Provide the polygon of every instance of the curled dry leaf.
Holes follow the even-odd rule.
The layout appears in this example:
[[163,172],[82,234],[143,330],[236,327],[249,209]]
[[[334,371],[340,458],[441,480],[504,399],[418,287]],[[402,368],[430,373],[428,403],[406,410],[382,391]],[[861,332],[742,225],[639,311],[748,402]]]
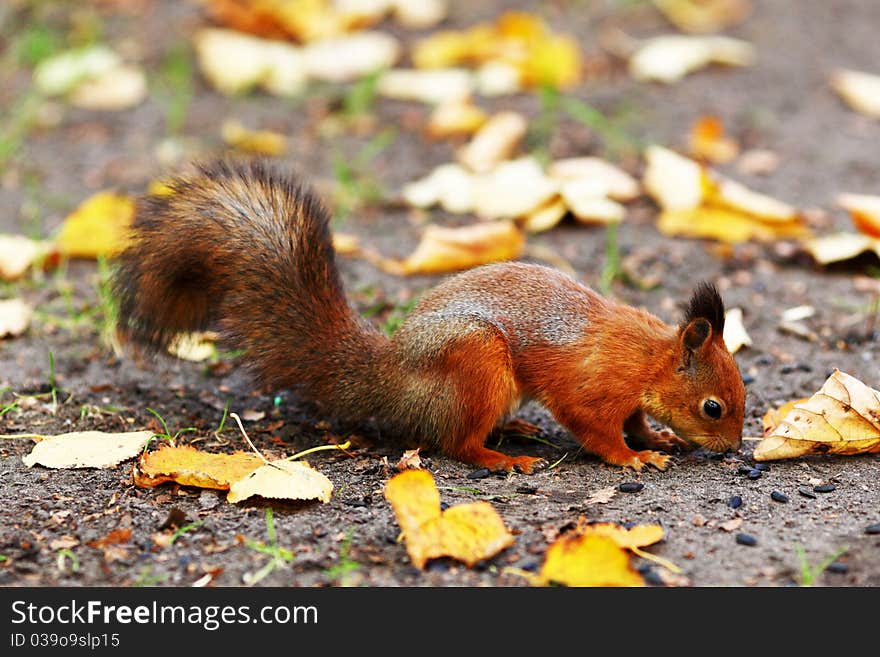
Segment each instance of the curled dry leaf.
[[739,154],[739,144],[734,140],[726,135],[723,123],[718,116],[707,115],[699,118],[692,127],[688,138],[690,154],[698,159],[721,164],[729,162]]
[[12,235],[0,234],[0,279],[10,281],[20,278],[34,262],[45,255],[49,249],[48,243],[34,240],[21,235]]
[[0,300],[0,339],[9,336],[14,337],[18,336],[25,332],[30,324],[33,313],[33,308],[23,300],[19,298]]
[[742,310],[739,308],[729,308],[725,314],[725,321],[723,335],[723,339],[728,351],[732,354],[737,352],[740,348],[744,347],[751,346],[752,341],[744,326],[742,318]]
[[121,433],[107,433],[95,431],[69,433],[46,437],[36,444],[30,453],[22,458],[24,464],[28,467],[38,464],[53,468],[107,468],[139,455],[152,436],[152,432],[144,431]]
[[230,119],[223,122],[221,129],[221,135],[225,143],[234,148],[241,151],[271,156],[282,155],[287,149],[287,140],[285,136],[276,132],[265,130],[252,130],[245,128],[241,122],[237,120]]
[[776,239],[805,237],[809,232],[800,214],[790,205],[751,190],[739,183],[721,176],[691,160],[660,146],[651,146],[646,151],[645,189],[662,208],[657,224],[660,231],[668,235],[715,239],[730,243],[737,243],[749,240],[771,241]]
[[850,107],[863,114],[875,118],[880,118],[880,76],[864,72],[842,69],[834,72],[831,76],[830,83],[832,87]]
[[629,58],[629,70],[631,75],[638,80],[652,80],[669,84],[679,80],[689,73],[714,63],[735,66],[745,66],[752,65],[757,57],[754,45],[742,40],[723,36],[703,36],[665,35],[648,39]]
[[395,466],[397,470],[415,469],[419,469],[423,468],[419,454],[419,448],[405,451],[397,462]]
[[478,130],[470,142],[459,151],[457,160],[472,171],[478,173],[485,173],[494,169],[511,155],[519,145],[527,130],[527,122],[524,116],[518,113],[510,111],[505,111],[494,115]]
[[559,191],[565,204],[579,221],[586,223],[617,223],[623,220],[625,213],[625,208],[620,204],[606,197],[610,190],[607,183],[597,178],[582,178],[563,182]]
[[407,551],[414,566],[422,570],[429,559],[443,557],[451,557],[471,566],[496,554],[513,543],[514,539],[491,504],[484,501],[455,505],[443,511],[440,506],[440,494],[430,473],[424,470],[407,470],[389,479],[385,486],[385,496],[393,509],[405,541]]
[[139,67],[127,65],[113,68],[96,77],[83,81],[71,92],[69,100],[72,105],[83,109],[109,111],[117,111],[127,109],[139,105],[147,97],[147,83],[145,74]]
[[325,503],[330,501],[333,488],[332,482],[324,475],[311,467],[307,462],[278,460],[263,465],[239,480],[232,482],[227,497],[227,502],[236,503],[255,496],[271,499],[307,500],[317,499]]
[[166,446],[155,451],[142,454],[134,473],[134,484],[143,487],[154,487],[172,480],[183,485],[214,489],[228,490],[233,482],[240,480],[264,464],[264,461],[253,453],[239,451],[232,454],[218,454],[203,452],[189,446]]
[[87,199],[64,220],[54,240],[54,247],[60,255],[68,257],[95,258],[99,256],[113,256],[125,247],[126,233],[134,217],[135,207],[133,198],[104,190]]
[[345,233],[334,232],[332,236],[333,246],[337,254],[344,255],[352,255],[358,253],[360,250],[360,246],[359,241],[356,235]]
[[598,490],[591,494],[585,501],[585,505],[598,504],[604,504],[610,502],[610,500],[614,498],[617,493],[617,489],[614,485]]
[[795,403],[769,435],[764,438],[756,445],[753,458],[760,461],[789,458],[806,455],[823,454],[847,455],[880,452],[880,393],[852,376],[835,369],[819,391],[803,403]]
[[515,259],[521,255],[525,240],[523,234],[511,221],[497,221],[453,228],[431,225],[427,226],[420,242],[412,254],[402,261],[383,260],[378,263],[384,270],[394,274],[441,273],[465,269],[488,263]]
[[880,258],[880,239],[871,237],[863,234],[841,232],[808,239],[803,244],[803,248],[821,265],[848,260],[855,258],[866,252],[874,252]]
[[526,232],[531,233],[543,232],[552,228],[558,224],[568,212],[568,208],[562,198],[558,197],[533,210],[520,219],[519,224]]
[[474,175],[456,163],[448,163],[439,166],[425,177],[407,184],[402,188],[402,197],[408,204],[421,208],[426,208],[439,203],[444,210],[453,213],[464,213],[473,211],[474,205]]
[[436,104],[469,97],[475,89],[475,79],[470,71],[459,68],[446,68],[448,69],[426,70],[392,69],[381,74],[377,83],[377,92],[381,95],[399,100],[411,100],[431,104]]
[[788,413],[793,410],[794,406],[798,404],[802,404],[807,402],[810,398],[802,398],[787,402],[778,408],[771,408],[765,413],[762,419],[763,430],[762,435],[766,437],[773,433]]
[[752,11],[752,0],[653,0],[654,5],[659,9],[670,22],[683,32],[694,33],[715,33],[742,22]]
[[395,19],[404,27],[415,29],[423,29],[432,27],[444,20],[448,13],[448,0],[395,0],[389,3],[392,7]]

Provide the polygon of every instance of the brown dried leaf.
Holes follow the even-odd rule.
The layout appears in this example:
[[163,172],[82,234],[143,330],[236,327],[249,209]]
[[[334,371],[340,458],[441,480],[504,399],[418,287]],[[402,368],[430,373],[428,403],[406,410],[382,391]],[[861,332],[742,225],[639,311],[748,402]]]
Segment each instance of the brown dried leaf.
[[821,389],[804,403],[796,403],[780,422],[773,432],[758,443],[753,454],[755,460],[772,460],[814,454],[835,454],[844,455],[880,452],[880,392],[869,387],[854,377],[835,369],[834,373],[826,380]]
[[261,466],[265,462],[254,454],[247,452],[236,452],[232,454],[214,454],[200,451],[190,446],[164,446],[157,450],[143,454],[134,473],[135,484],[144,487],[154,487],[170,480],[185,485],[224,490],[228,490],[232,483],[245,477]]

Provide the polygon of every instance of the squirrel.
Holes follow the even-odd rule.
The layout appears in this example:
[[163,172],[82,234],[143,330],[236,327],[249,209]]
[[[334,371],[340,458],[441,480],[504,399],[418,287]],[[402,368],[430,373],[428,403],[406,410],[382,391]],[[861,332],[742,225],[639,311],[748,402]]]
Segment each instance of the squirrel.
[[[385,336],[349,305],[336,264],[327,211],[311,188],[261,161],[215,161],[196,165],[194,171],[171,180],[169,194],[140,197],[127,246],[117,258],[112,284],[118,303],[118,327],[121,337],[157,351],[180,333],[218,327],[225,341],[242,351],[259,385],[292,390],[317,403],[335,420],[374,421],[385,431],[414,439],[457,460],[495,471],[531,472],[547,462],[533,456],[511,456],[485,447],[485,440],[527,399],[537,400],[592,454],[611,464],[641,470],[646,463],[665,470],[675,449],[697,445],[719,452],[739,448],[744,419],[745,389],[737,364],[723,343],[724,305],[716,287],[705,282],[696,285],[679,327],[669,325],[651,313],[601,295],[555,268],[520,262],[493,263],[454,274],[424,294],[392,337]],[[650,428],[648,416],[670,428],[660,432]],[[624,432],[643,449],[633,450],[624,439]]]

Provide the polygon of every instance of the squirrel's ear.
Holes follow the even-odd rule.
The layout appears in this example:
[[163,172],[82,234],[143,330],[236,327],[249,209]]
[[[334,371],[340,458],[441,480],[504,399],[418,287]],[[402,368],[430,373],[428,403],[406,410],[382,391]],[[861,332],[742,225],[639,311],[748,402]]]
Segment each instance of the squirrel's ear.
[[704,318],[697,318],[684,327],[681,333],[681,340],[685,350],[692,353],[695,352],[703,346],[712,334],[712,327],[709,321]]
[[701,282],[696,287],[685,309],[685,315],[679,330],[682,347],[684,367],[689,367],[691,363],[691,356],[707,343],[714,334],[719,336],[723,335],[725,320],[725,311],[722,299],[715,286],[707,282]]

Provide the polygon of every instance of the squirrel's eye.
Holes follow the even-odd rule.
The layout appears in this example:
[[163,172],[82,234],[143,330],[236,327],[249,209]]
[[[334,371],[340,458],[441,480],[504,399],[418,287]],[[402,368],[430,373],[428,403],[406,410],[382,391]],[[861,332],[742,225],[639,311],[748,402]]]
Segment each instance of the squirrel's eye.
[[720,403],[713,399],[706,399],[703,403],[703,411],[710,419],[719,419],[722,414],[722,407]]

